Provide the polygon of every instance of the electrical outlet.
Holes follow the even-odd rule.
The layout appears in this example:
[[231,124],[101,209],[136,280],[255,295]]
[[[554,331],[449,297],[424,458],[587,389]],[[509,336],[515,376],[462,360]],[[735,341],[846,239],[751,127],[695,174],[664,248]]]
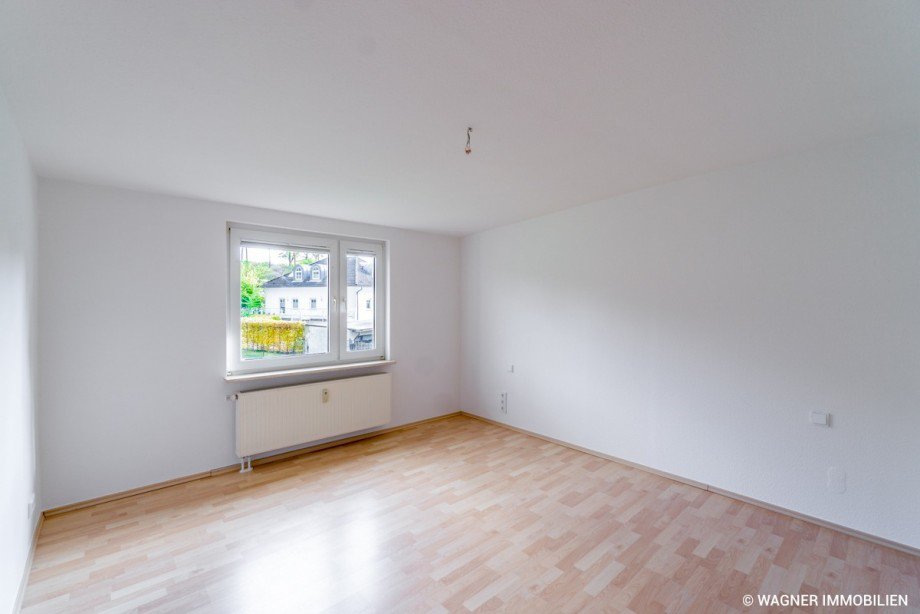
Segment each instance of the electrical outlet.
[[508,412],[508,393],[503,391],[500,395],[500,412],[507,414]]

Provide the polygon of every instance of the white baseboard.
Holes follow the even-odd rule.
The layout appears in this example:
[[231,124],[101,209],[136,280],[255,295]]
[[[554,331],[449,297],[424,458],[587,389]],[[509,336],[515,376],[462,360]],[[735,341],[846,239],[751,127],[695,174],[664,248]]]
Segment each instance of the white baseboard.
[[[132,489],[43,510],[44,517],[51,517],[77,510],[157,490],[192,481],[238,471],[239,464],[235,464],[175,478],[162,482],[140,486]],[[392,427],[381,428],[357,435],[346,435],[321,444],[311,444],[283,452],[273,453],[253,459],[253,467],[290,458],[402,430],[413,428],[426,423],[445,419],[460,415],[459,410],[448,413]]]
[[573,444],[465,411],[460,411],[463,415],[572,449],[638,469],[685,484],[773,511],[854,537],[912,555],[920,557],[920,548],[914,547],[815,517],[707,484],[701,483],[687,478],[633,462],[601,452]]
[[44,519],[44,513],[38,510],[37,517],[33,522],[33,529],[31,543],[29,553],[24,568],[16,600],[14,604],[12,612],[17,614],[21,610],[26,591],[39,536]]

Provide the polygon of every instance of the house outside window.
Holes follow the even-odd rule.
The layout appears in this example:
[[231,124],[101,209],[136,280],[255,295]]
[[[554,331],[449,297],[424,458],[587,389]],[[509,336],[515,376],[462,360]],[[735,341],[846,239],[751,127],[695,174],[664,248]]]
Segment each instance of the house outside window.
[[299,299],[295,298],[293,299],[292,300],[292,308],[296,310],[299,309]]

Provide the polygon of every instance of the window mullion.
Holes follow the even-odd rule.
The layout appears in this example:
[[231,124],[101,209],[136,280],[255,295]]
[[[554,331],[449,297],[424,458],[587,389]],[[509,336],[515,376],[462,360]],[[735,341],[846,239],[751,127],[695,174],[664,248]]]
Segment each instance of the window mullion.
[[340,360],[345,360],[347,356],[346,352],[348,332],[347,327],[347,250],[340,240],[338,246],[339,286],[339,312],[337,315],[339,326],[337,342],[337,349]]
[[335,361],[341,360],[341,355],[339,346],[340,326],[339,316],[340,308],[340,295],[339,291],[340,281],[340,241],[335,241],[330,257],[330,262],[334,264],[331,273],[330,293],[333,299],[334,313],[330,313],[329,319],[332,333],[330,340],[331,348],[334,348],[333,353]]

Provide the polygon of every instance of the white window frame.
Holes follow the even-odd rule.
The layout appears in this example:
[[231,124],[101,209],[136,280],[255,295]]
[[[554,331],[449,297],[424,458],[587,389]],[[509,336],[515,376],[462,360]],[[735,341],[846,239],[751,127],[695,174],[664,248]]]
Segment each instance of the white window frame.
[[[354,363],[387,359],[388,337],[386,313],[388,277],[386,271],[386,245],[384,241],[357,240],[347,237],[282,230],[253,229],[243,226],[230,225],[229,230],[229,262],[227,336],[227,375],[234,375]],[[329,253],[327,268],[328,353],[243,361],[241,357],[240,319],[240,247],[242,243],[259,243],[283,249],[295,248],[304,251],[325,251]],[[347,275],[346,258],[349,250],[375,254],[375,319],[374,326],[375,346],[374,350],[348,351],[347,318]]]
[[363,253],[375,256],[374,277],[374,292],[376,298],[378,289],[384,285],[383,281],[386,277],[384,246],[380,243],[343,240],[340,244],[341,255],[340,260],[339,282],[342,289],[340,304],[340,329],[342,333],[339,340],[339,352],[349,360],[355,360],[366,361],[385,356],[386,339],[385,334],[380,334],[384,329],[386,323],[384,309],[375,309],[374,328],[374,334],[375,348],[367,350],[348,351],[347,319],[348,315],[347,294],[347,255],[349,251]]

